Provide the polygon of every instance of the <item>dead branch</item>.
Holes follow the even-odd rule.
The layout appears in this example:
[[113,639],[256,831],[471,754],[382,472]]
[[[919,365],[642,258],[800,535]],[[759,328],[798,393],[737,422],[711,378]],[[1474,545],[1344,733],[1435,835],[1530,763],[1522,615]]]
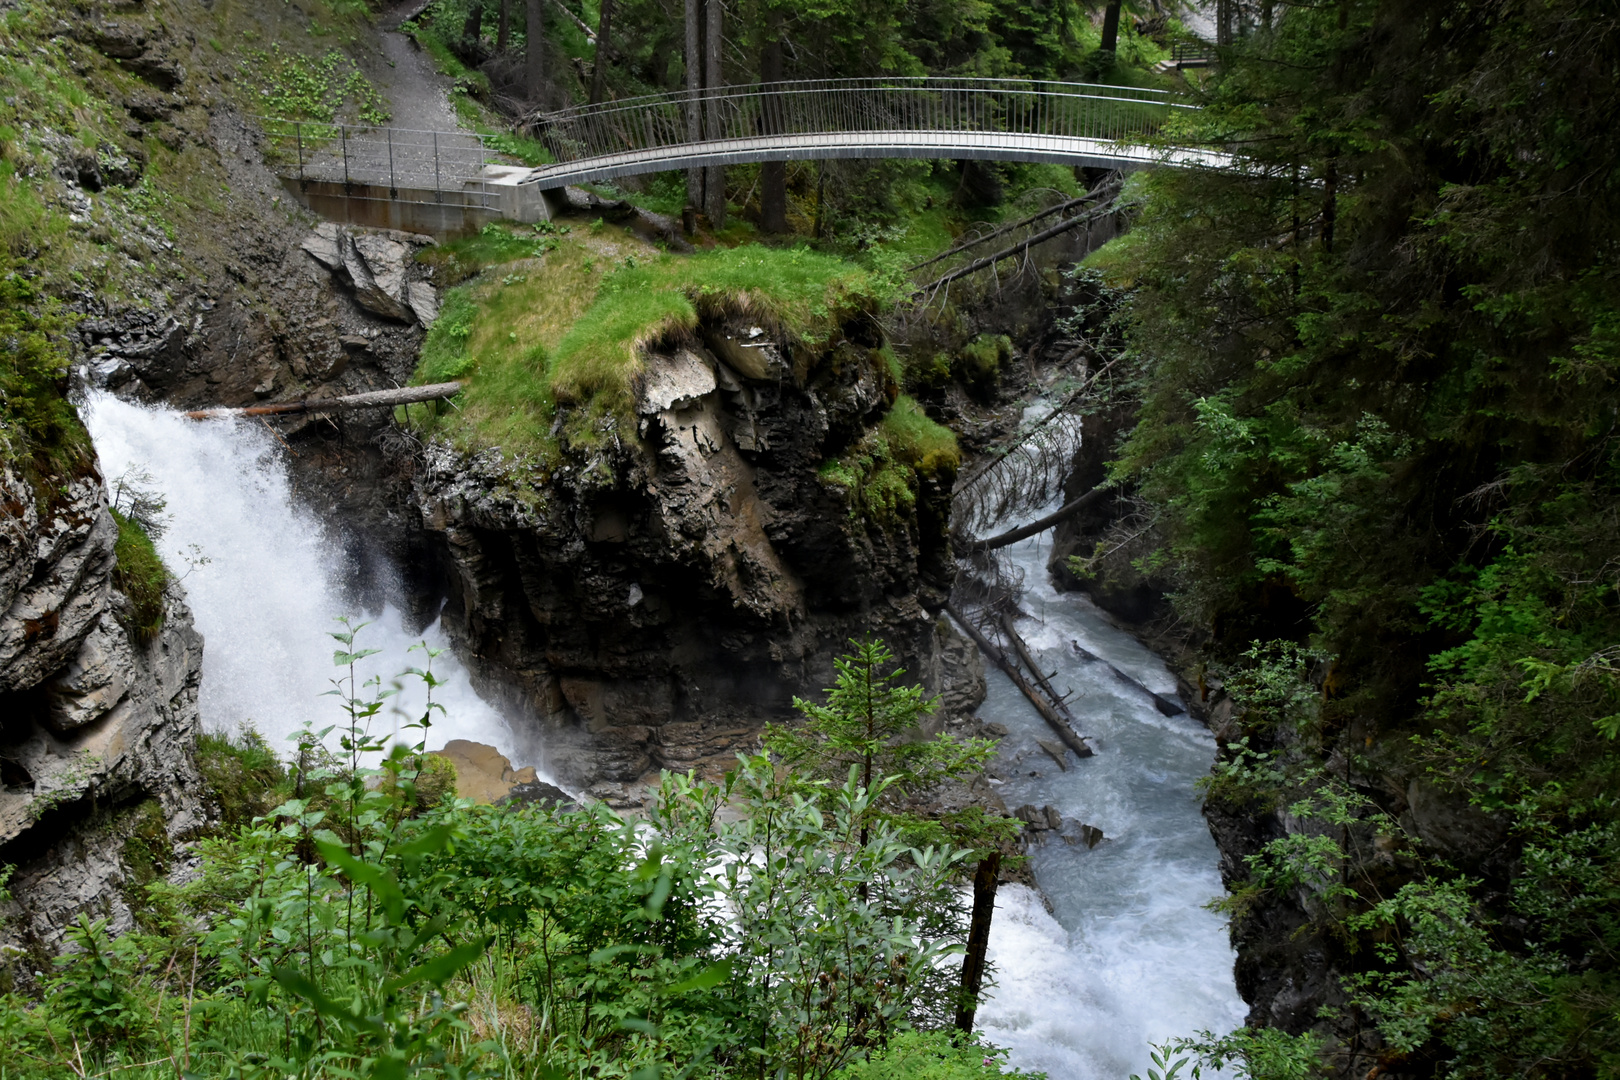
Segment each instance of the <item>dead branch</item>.
[[328,398],[310,399],[239,408],[217,408],[190,411],[184,414],[189,419],[197,420],[350,410],[363,408],[390,407],[425,401],[449,399],[459,393],[463,386],[462,382],[448,382],[424,386],[378,391]]

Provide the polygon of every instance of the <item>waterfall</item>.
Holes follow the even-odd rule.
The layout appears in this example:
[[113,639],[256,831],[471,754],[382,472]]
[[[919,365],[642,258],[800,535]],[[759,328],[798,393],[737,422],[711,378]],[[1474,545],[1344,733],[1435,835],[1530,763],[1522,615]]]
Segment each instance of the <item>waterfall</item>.
[[978,1013],[978,1026],[994,1044],[1010,1047],[1013,1065],[1046,1071],[1053,1080],[1123,1080],[1133,1072],[1146,1076],[1150,1044],[1208,1029],[1222,1035],[1242,1025],[1246,1010],[1234,987],[1232,950],[1223,918],[1203,906],[1222,893],[1217,850],[1202,817],[1194,783],[1208,772],[1216,748],[1205,727],[1187,715],[1163,717],[1148,696],[1074,650],[1073,641],[1116,665],[1154,691],[1175,699],[1176,682],[1159,658],[1114,625],[1084,597],[1056,592],[1045,565],[1050,541],[1038,536],[1007,549],[1025,582],[1019,631],[1059,692],[1077,691],[1070,705],[1097,755],[1079,762],[1069,753],[1066,772],[1035,742],[1053,735],[1006,676],[991,668],[987,699],[977,716],[1007,725],[994,767],[1004,778],[996,787],[1009,807],[1052,805],[1068,823],[1092,824],[1109,838],[1092,849],[1054,837],[1031,843],[1030,861],[1041,894],[1018,884],[1000,890],[988,953],[999,980]]
[[[167,500],[168,528],[156,545],[170,568],[179,576],[205,644],[199,708],[207,730],[231,732],[252,726],[275,747],[291,747],[287,738],[308,723],[317,730],[343,720],[337,699],[325,695],[340,672],[333,663],[335,619],[345,614],[371,620],[356,645],[380,651],[360,664],[360,681],[378,676],[386,688],[404,667],[424,667],[427,656],[409,648],[420,641],[445,652],[433,661],[434,675],[446,683],[433,693],[445,712],[435,714],[428,749],[459,738],[493,745],[520,766],[539,763],[533,748],[520,745],[509,723],[476,694],[437,621],[421,634],[408,633],[403,613],[391,604],[374,613],[358,612],[346,584],[353,573],[322,523],[297,503],[280,448],[266,428],[237,420],[192,421],[171,410],[137,406],[100,392],[91,394],[82,412],[109,482],[134,467],[151,475],[150,485]],[[422,713],[425,699],[419,680],[405,679],[403,689],[377,719],[374,733],[388,735]]]

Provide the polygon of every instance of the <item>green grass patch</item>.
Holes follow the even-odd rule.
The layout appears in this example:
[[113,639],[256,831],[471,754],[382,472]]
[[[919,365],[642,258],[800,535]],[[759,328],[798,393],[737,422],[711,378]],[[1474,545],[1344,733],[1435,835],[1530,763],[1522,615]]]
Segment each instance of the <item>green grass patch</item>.
[[492,222],[484,226],[479,232],[425,248],[417,256],[417,261],[433,268],[434,281],[442,288],[460,284],[489,267],[540,256],[556,248],[559,237],[569,234],[569,226],[555,226],[548,222],[532,226],[501,222]]
[[[782,249],[748,246],[682,256],[664,254],[613,226],[595,225],[554,239],[555,247],[540,258],[486,266],[480,278],[452,291],[426,341],[414,384],[466,378],[469,384],[452,409],[437,418],[469,445],[497,445],[514,454],[554,455],[557,447],[549,432],[558,403],[581,407],[567,436],[574,443],[589,442],[593,418],[608,413],[628,416],[646,344],[694,330],[701,316],[740,312],[811,343],[824,339],[849,309],[888,301],[890,281],[843,260],[804,248]],[[464,248],[457,260],[495,258],[508,241],[493,237]]]
[[917,402],[908,396],[901,394],[884,418],[880,429],[897,459],[924,475],[933,476],[946,471],[954,473],[961,463],[960,451],[955,433],[929,418]]
[[199,736],[194,758],[209,790],[209,799],[219,809],[222,827],[232,829],[249,825],[255,817],[265,814],[281,801],[280,792],[287,779],[287,769],[275,751],[258,731],[247,729],[236,735],[204,733]]
[[161,629],[164,619],[165,595],[171,576],[161,560],[151,539],[138,523],[113,508],[112,513],[118,525],[118,535],[115,548],[116,563],[113,583],[129,598],[128,628],[139,640],[150,640]]
[[880,423],[844,454],[823,463],[818,472],[821,482],[842,491],[852,518],[866,517],[885,527],[893,527],[910,518],[914,512],[920,477],[942,477],[948,481],[960,464],[960,452],[954,432],[931,420],[913,399],[902,393]]

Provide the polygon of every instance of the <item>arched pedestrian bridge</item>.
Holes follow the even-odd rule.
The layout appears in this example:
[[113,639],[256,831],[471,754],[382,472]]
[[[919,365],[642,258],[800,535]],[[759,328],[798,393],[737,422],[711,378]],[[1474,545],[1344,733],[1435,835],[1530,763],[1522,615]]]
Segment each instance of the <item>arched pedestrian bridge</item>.
[[[406,227],[438,213],[447,227],[423,231],[455,231],[448,219],[461,216],[469,228],[497,216],[532,222],[550,216],[543,193],[573,184],[692,167],[775,161],[862,158],[935,158],[1043,162],[1110,168],[1213,164],[1202,151],[1168,150],[1153,141],[1187,106],[1171,101],[1164,91],[1069,82],[923,77],[782,82],[653,95],[533,115],[527,124],[555,161],[535,168],[514,165],[495,150],[499,141],[460,132],[421,132],[327,124],[280,124],[270,127],[279,162],[312,208],[349,220]],[[335,215],[333,200],[395,204]],[[407,206],[438,207],[438,211],[406,211]]]

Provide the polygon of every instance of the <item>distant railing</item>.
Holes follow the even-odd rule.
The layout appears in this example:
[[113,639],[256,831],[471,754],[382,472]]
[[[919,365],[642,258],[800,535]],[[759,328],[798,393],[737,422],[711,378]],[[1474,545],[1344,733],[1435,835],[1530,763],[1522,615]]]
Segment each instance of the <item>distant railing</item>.
[[1219,58],[1215,44],[1200,40],[1176,40],[1171,47],[1171,58],[1176,67],[1198,67],[1212,65]]
[[931,133],[940,157],[950,157],[953,144],[974,133],[1110,143],[1150,136],[1177,107],[1164,91],[1079,83],[1033,80],[918,77],[780,82],[653,95],[529,116],[527,123],[563,166],[597,158],[693,148],[708,144],[765,140],[793,143],[809,136],[846,136],[851,144],[880,134]]
[[463,132],[423,131],[389,127],[303,121],[261,119],[268,144],[267,160],[290,179],[389,189],[387,198],[404,201],[426,201],[475,206],[492,206],[491,193],[483,178],[486,165],[510,162],[491,147],[495,137]]

